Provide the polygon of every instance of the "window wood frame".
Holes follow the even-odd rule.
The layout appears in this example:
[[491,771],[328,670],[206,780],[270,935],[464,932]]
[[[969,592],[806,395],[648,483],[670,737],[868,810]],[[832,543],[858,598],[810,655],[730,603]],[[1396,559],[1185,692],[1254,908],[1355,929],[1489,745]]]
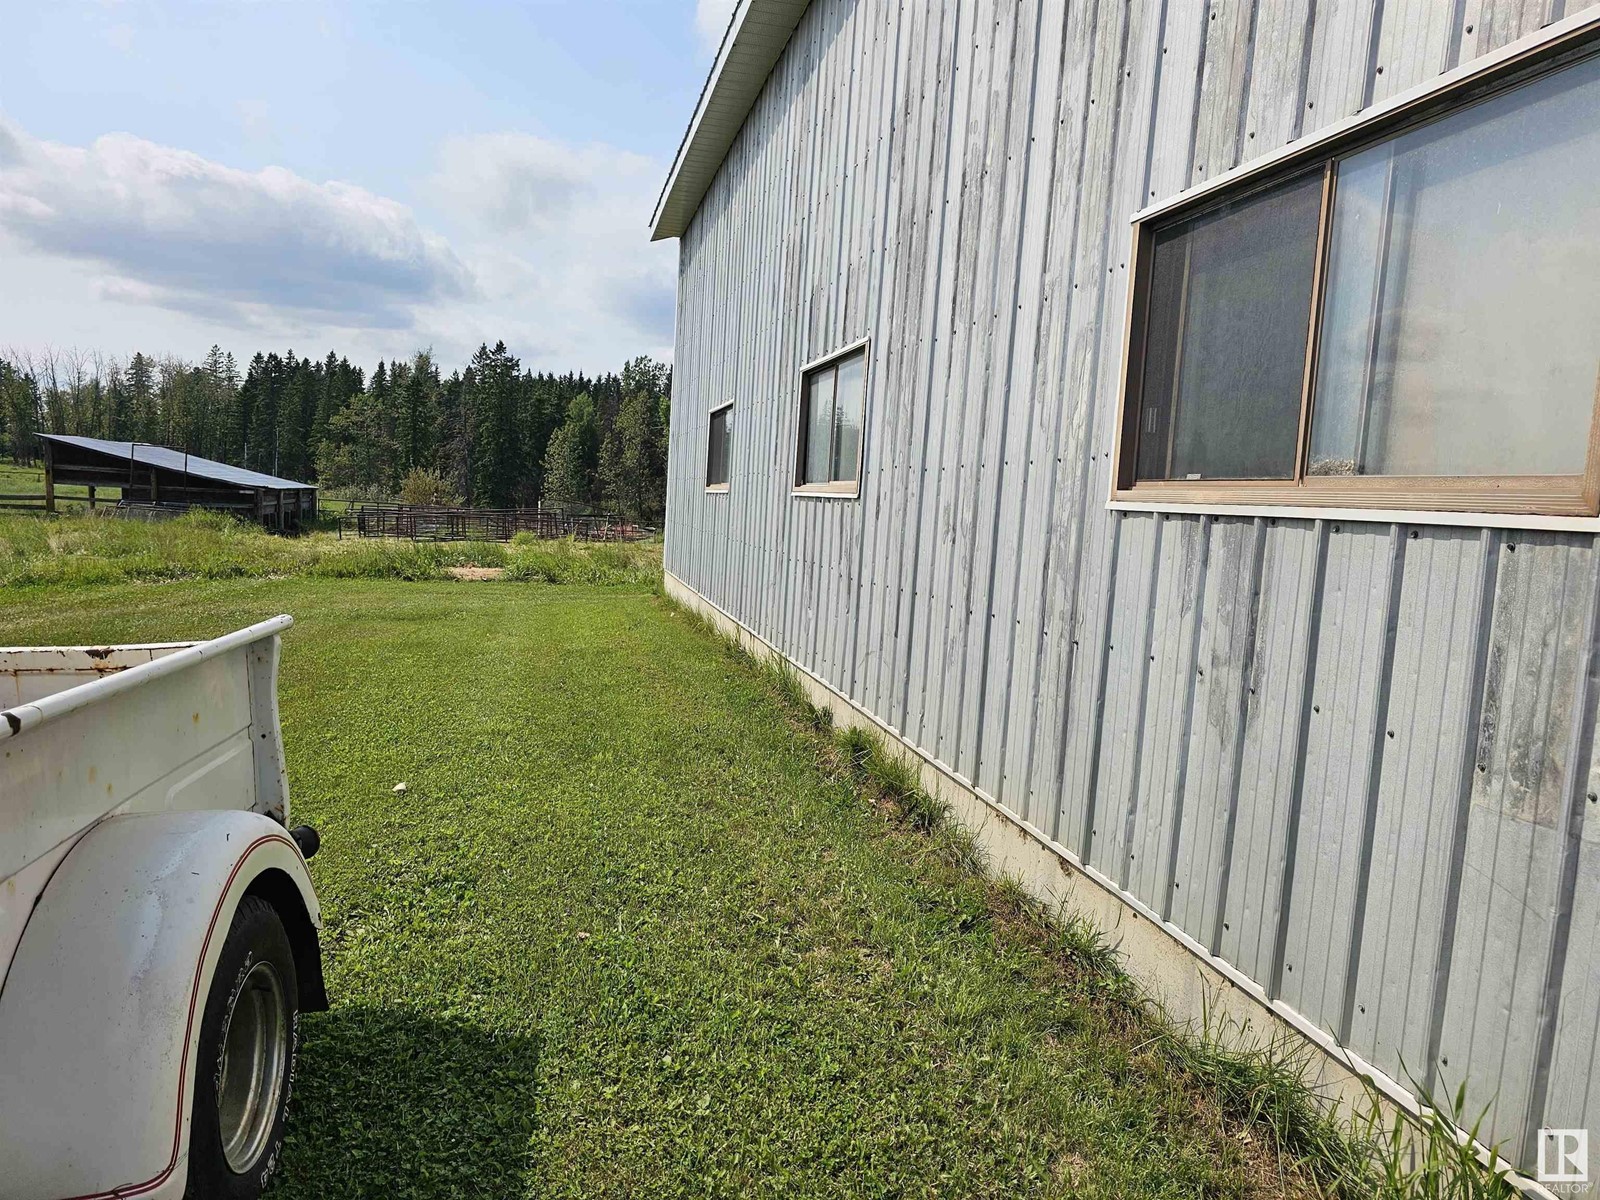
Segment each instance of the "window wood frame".
[[710,436],[711,424],[718,414],[732,411],[735,403],[732,399],[713,407],[708,411],[706,428],[707,438],[705,453],[705,466],[702,477],[706,481],[704,491],[710,494],[727,494],[730,489],[732,469],[731,438],[725,425],[724,439],[727,480],[716,484],[709,482],[711,442]]
[[[799,374],[795,427],[796,435],[791,494],[793,498],[859,499],[867,441],[867,405],[871,375],[871,339],[868,335],[801,366]],[[809,413],[807,409],[806,388],[811,376],[827,368],[836,368],[841,362],[858,353],[862,356],[861,430],[858,441],[854,480],[811,483],[804,482]]]
[[[1426,85],[1400,94],[1376,108],[1134,214],[1110,501],[1116,508],[1232,507],[1406,511],[1424,520],[1436,513],[1511,514],[1532,517],[1594,517],[1600,513],[1600,376],[1596,379],[1584,474],[1539,476],[1312,476],[1306,474],[1322,327],[1339,160],[1509,92],[1518,85],[1557,71],[1600,52],[1600,13],[1591,11],[1555,24]],[[1324,173],[1293,478],[1286,480],[1140,480],[1136,479],[1144,363],[1147,348],[1155,235],[1162,229],[1285,183],[1320,167]]]

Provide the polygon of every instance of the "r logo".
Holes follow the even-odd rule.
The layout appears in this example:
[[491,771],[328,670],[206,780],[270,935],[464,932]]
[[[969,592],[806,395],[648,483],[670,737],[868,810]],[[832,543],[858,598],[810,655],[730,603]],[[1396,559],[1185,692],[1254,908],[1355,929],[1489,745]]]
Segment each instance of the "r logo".
[[1589,1183],[1588,1164],[1588,1129],[1555,1129],[1541,1128],[1538,1137],[1537,1181],[1543,1183]]

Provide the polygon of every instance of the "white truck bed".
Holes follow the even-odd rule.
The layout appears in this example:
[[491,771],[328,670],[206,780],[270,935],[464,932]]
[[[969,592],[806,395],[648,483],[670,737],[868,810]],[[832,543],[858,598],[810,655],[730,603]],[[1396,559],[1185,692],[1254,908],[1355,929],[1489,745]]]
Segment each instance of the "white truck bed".
[[275,687],[277,637],[293,620],[282,615],[210,641],[119,646],[0,648],[0,771],[0,977],[2,981],[35,896],[78,837],[103,818],[118,813],[247,808],[285,821],[287,798]]

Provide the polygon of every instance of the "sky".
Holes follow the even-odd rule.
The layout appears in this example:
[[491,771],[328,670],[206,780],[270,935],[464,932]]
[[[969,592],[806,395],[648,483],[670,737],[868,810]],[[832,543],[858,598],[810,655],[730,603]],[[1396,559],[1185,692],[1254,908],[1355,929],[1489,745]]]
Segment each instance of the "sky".
[[75,348],[125,358],[135,350],[198,360],[214,342],[242,359],[267,348],[320,357],[332,348],[365,366],[430,346],[447,369],[463,363],[480,342],[502,340],[533,370],[603,372],[641,353],[671,360],[677,243],[649,241],[648,221],[736,0],[0,0],[0,351]]

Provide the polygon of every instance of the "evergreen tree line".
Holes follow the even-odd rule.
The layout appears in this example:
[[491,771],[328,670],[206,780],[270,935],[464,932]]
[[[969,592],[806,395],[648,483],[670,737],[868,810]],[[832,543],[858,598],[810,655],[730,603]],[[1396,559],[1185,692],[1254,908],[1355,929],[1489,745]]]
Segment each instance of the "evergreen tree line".
[[323,360],[257,352],[242,372],[233,356],[214,346],[199,364],[135,353],[127,362],[78,352],[0,355],[0,456],[22,465],[40,460],[40,431],[152,443],[320,486],[341,496],[497,507],[604,508],[650,524],[663,518],[671,370],[646,356],[629,361],[617,375],[533,373],[499,342],[481,345],[468,364],[444,377],[430,350],[376,365],[369,374],[332,351]]

